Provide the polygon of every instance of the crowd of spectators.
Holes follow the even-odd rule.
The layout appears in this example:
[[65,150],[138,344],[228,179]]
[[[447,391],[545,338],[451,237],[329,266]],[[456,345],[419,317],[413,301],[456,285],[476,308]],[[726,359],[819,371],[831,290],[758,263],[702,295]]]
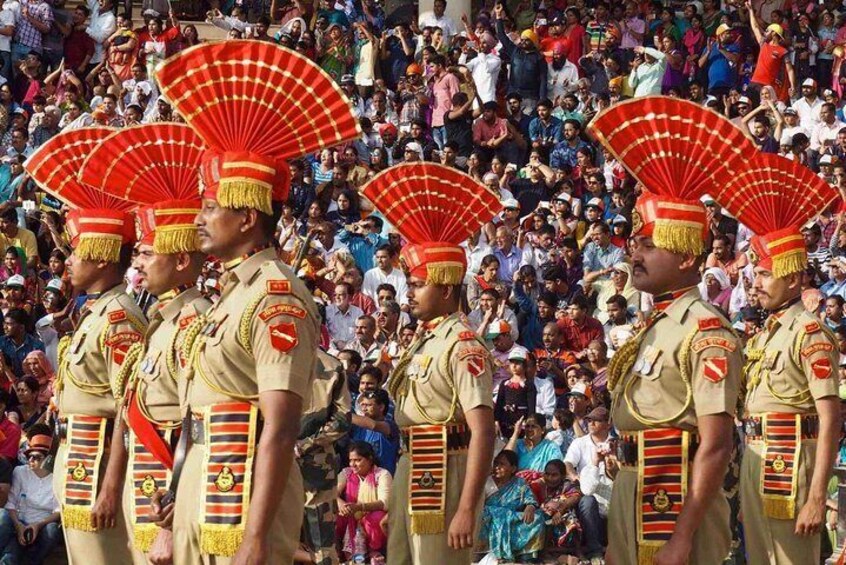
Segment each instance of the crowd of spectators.
[[[432,11],[387,13],[379,0],[244,2],[145,1],[134,19],[111,0],[66,5],[64,0],[5,0],[0,11],[0,238],[3,330],[0,342],[0,460],[10,466],[0,479],[13,490],[0,521],[0,550],[15,556],[27,545],[36,563],[42,547],[24,539],[27,524],[38,523],[34,536],[55,543],[53,507],[45,493],[37,494],[41,507],[20,512],[20,494],[45,482],[37,461],[41,453],[27,438],[43,435],[56,365],[57,330],[80,302],[64,274],[63,204],[43,194],[22,169],[25,158],[59,131],[95,125],[118,127],[180,119],[159,91],[153,72],[158,61],[206,39],[179,19],[203,17],[229,38],[276,42],[316,61],[347,95],[364,131],[360,140],[291,163],[291,194],[279,225],[279,255],[298,269],[325,305],[326,350],[341,360],[353,399],[352,429],[339,472],[337,538],[343,556],[384,559],[387,499],[402,444],[384,383],[420,328],[408,314],[405,277],[397,262],[402,240],[359,191],[370,178],[397,162],[434,161],[463,171],[500,195],[503,210],[465,243],[468,266],[463,314],[494,357],[494,406],[499,441],[479,541],[479,552],[501,560],[601,561],[605,534],[604,520],[617,467],[606,375],[607,363],[650,313],[652,297],[633,288],[626,241],[639,188],[615,158],[585,133],[585,126],[600,110],[636,97],[658,94],[686,98],[727,116],[763,150],[804,163],[846,195],[846,7],[832,0],[650,2],[587,0],[477,2],[458,20],[446,15],[446,0],[435,0]],[[766,318],[752,289],[748,230],[706,198],[712,240],[699,291],[748,338]],[[837,333],[846,367],[846,207],[840,201],[803,228],[809,257],[806,305]],[[213,300],[219,293],[220,266],[209,262],[197,284]],[[129,270],[127,288],[145,307],[150,301]]]

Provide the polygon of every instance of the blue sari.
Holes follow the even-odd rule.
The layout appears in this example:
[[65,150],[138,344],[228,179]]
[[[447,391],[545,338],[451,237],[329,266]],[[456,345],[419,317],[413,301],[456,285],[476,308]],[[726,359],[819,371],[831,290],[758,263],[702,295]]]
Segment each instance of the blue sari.
[[521,439],[517,440],[516,451],[518,458],[518,468],[520,471],[527,470],[537,471],[543,473],[548,462],[554,460],[563,460],[564,456],[560,447],[552,441],[545,438],[530,450],[526,446],[525,440]]
[[[537,556],[543,548],[544,536],[544,514],[538,507],[537,500],[528,485],[522,478],[514,477],[485,500],[480,538],[488,542],[490,550],[498,559],[509,561],[521,557],[532,558]],[[532,523],[527,525],[523,521],[523,512],[528,505],[536,506],[537,510]]]

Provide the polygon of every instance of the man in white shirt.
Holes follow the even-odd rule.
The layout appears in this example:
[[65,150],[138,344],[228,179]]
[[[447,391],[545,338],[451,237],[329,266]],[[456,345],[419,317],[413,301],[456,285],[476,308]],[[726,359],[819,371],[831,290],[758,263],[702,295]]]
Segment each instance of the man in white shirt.
[[376,301],[378,297],[378,287],[383,284],[387,283],[392,285],[396,291],[397,301],[402,305],[407,303],[407,286],[405,274],[399,269],[393,267],[395,256],[394,249],[387,244],[382,244],[376,251],[375,256],[376,266],[365,273],[362,288],[362,292]]
[[552,61],[549,67],[547,76],[548,96],[557,107],[560,103],[560,98],[567,94],[575,91],[579,80],[579,72],[577,67],[572,62],[568,60],[565,46],[561,43],[557,43],[553,49],[552,56]]
[[422,29],[426,27],[439,27],[443,32],[444,38],[448,41],[458,33],[458,27],[454,21],[449,17],[445,15],[445,11],[447,4],[446,0],[435,0],[433,6],[433,11],[420,14],[418,21],[419,27]]
[[825,101],[817,95],[817,84],[815,80],[809,78],[804,80],[801,87],[802,97],[792,104],[792,108],[798,113],[800,125],[808,131],[812,130],[820,121],[820,110]]
[[20,10],[18,2],[5,2],[0,10],[0,75],[8,81],[11,77],[12,68],[11,61],[11,48],[12,38],[14,34],[16,21],[15,9]]
[[[533,379],[534,384],[537,392],[536,397],[536,412],[545,416],[550,423],[556,408],[556,397],[553,383],[551,377],[541,378],[537,377],[537,360],[534,354],[529,352],[523,346],[518,346],[513,349],[521,349],[526,361],[526,373],[527,377]],[[511,351],[512,359],[514,354],[514,350]]]
[[[794,107],[789,107],[784,110],[783,115],[785,123],[782,129],[782,139],[787,139],[792,141],[793,135],[798,133],[802,133],[810,137],[809,133],[811,130],[805,127],[800,123],[800,119],[798,111]],[[817,119],[819,115],[817,109]]]
[[836,143],[837,135],[840,129],[846,126],[844,123],[836,119],[836,108],[833,104],[825,103],[821,106],[820,113],[820,122],[813,128],[810,140],[810,150],[818,154],[823,152],[826,147],[832,146]]
[[116,30],[116,20],[113,10],[113,0],[88,0],[88,7],[91,12],[90,17],[89,24],[85,31],[95,41],[95,52],[90,61],[90,65],[96,65],[103,61],[105,54],[104,43]]
[[476,230],[468,239],[468,240],[459,245],[464,249],[467,260],[467,272],[465,276],[465,284],[469,284],[470,280],[474,278],[481,267],[481,262],[484,257],[493,253],[492,249],[488,244],[481,241],[481,230]]
[[361,309],[349,302],[353,291],[348,283],[337,283],[334,290],[333,303],[326,308],[326,323],[332,347],[339,351],[345,348],[346,344],[355,338],[355,324],[357,319],[365,315]]
[[[592,410],[585,418],[588,422],[589,431],[587,435],[576,438],[570,445],[564,459],[568,479],[572,481],[579,481],[584,471],[586,477],[594,478],[591,467],[595,465],[596,458],[598,451],[608,453],[610,449],[608,441],[610,428],[608,410],[601,406]],[[583,489],[577,510],[577,514],[582,525],[584,534],[587,557],[602,556],[601,536],[602,526],[598,496],[611,495],[600,489],[592,489],[592,494],[588,494]],[[608,498],[605,502],[607,508]]]
[[496,85],[502,63],[500,57],[492,52],[497,43],[495,37],[486,31],[480,38],[479,52],[476,57],[468,61],[460,59],[465,57],[465,54],[460,57],[459,62],[464,64],[471,73],[481,104],[496,100]]
[[481,337],[488,335],[488,331],[491,326],[502,320],[508,323],[510,332],[512,339],[516,341],[519,336],[518,326],[518,322],[512,309],[505,306],[505,298],[500,296],[496,289],[490,288],[482,291],[477,308],[470,312],[468,316],[468,323],[473,330]]

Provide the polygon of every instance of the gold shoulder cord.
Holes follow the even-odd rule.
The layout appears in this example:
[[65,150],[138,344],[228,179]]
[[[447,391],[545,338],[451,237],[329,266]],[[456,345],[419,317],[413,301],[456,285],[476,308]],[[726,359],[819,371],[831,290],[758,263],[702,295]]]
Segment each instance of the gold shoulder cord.
[[65,336],[66,342],[63,353],[63,359],[60,365],[60,383],[59,388],[63,388],[65,379],[69,382],[76,388],[86,393],[93,395],[102,395],[112,390],[112,383],[108,382],[104,383],[95,383],[83,382],[75,377],[70,369],[70,361],[67,352],[72,340],[72,336]]
[[112,392],[115,399],[120,400],[124,397],[124,392],[128,382],[132,387],[137,376],[138,364],[145,350],[144,344],[139,342],[131,345],[125,355],[124,361],[117,373],[112,388]]
[[690,347],[693,340],[699,332],[697,327],[687,336],[682,344],[680,358],[679,367],[680,375],[687,391],[685,401],[681,409],[675,414],[668,418],[660,419],[651,419],[641,415],[635,407],[628,393],[632,384],[637,380],[633,378],[627,381],[623,390],[623,395],[630,413],[639,422],[644,425],[654,427],[669,423],[681,417],[689,408],[693,398],[690,369],[689,365],[690,357]]
[[409,391],[414,403],[415,407],[422,418],[430,425],[444,425],[452,421],[458,404],[458,392],[455,384],[450,365],[453,350],[459,342],[457,340],[449,349],[447,355],[440,356],[438,368],[445,377],[446,381],[452,392],[452,397],[450,403],[450,408],[447,417],[443,420],[438,420],[430,416],[428,412],[420,402],[417,396],[417,384],[414,380],[409,382]]
[[[804,403],[811,399],[811,392],[808,386],[793,394],[781,394],[776,392],[773,388],[771,382],[772,371],[767,371],[765,382],[768,391],[774,398],[786,404],[794,407]],[[794,341],[792,349],[790,352],[791,359],[800,369],[802,368],[800,354],[802,343],[807,335],[806,331],[802,329],[797,335]]]
[[267,295],[267,291],[263,290],[249,302],[239,321],[238,341],[248,354],[252,355],[253,351],[251,342],[252,332],[252,324],[257,308]]
[[635,363],[645,333],[648,327],[640,330],[636,336],[625,342],[609,361],[607,372],[607,387],[609,391],[613,392],[616,387],[624,376],[630,372]]
[[[180,355],[183,360],[191,360],[193,357],[193,350],[204,326],[207,322],[206,315],[199,315],[183,332],[184,336],[180,345]],[[193,372],[189,371],[186,376],[189,381],[193,376]],[[190,363],[186,363],[186,366],[190,367]]]

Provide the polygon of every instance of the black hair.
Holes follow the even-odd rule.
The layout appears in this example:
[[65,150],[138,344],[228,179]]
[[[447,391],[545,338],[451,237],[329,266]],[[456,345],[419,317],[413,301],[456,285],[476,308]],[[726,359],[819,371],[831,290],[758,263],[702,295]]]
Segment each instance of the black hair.
[[606,302],[607,305],[615,304],[615,305],[624,310],[627,309],[628,305],[627,300],[624,296],[619,294],[615,294],[609,298]]
[[577,294],[579,295],[574,296],[570,303],[571,306],[575,306],[580,309],[584,310],[588,310],[589,306],[589,302],[586,296],[582,294]]
[[508,449],[504,449],[496,455],[495,460],[501,457],[505,458],[511,466],[517,468],[518,466],[518,458],[517,454],[513,451]]
[[371,461],[376,466],[378,459],[373,445],[364,441],[352,441],[349,448],[349,453],[355,452],[360,456]]
[[27,327],[29,323],[30,316],[25,310],[18,308],[13,308],[8,311],[5,316],[5,319],[9,319],[18,323],[25,327]]
[[383,381],[384,375],[381,369],[375,366],[369,366],[362,369],[359,374],[359,379],[366,375],[374,376],[380,385]]
[[565,464],[562,460],[558,459],[554,459],[547,462],[545,466],[545,469],[550,467],[554,467],[560,474],[564,475],[566,470]]
[[341,354],[345,354],[349,355],[351,364],[354,364],[357,369],[361,366],[363,360],[361,355],[357,351],[349,349],[343,349],[338,354],[339,358]]

